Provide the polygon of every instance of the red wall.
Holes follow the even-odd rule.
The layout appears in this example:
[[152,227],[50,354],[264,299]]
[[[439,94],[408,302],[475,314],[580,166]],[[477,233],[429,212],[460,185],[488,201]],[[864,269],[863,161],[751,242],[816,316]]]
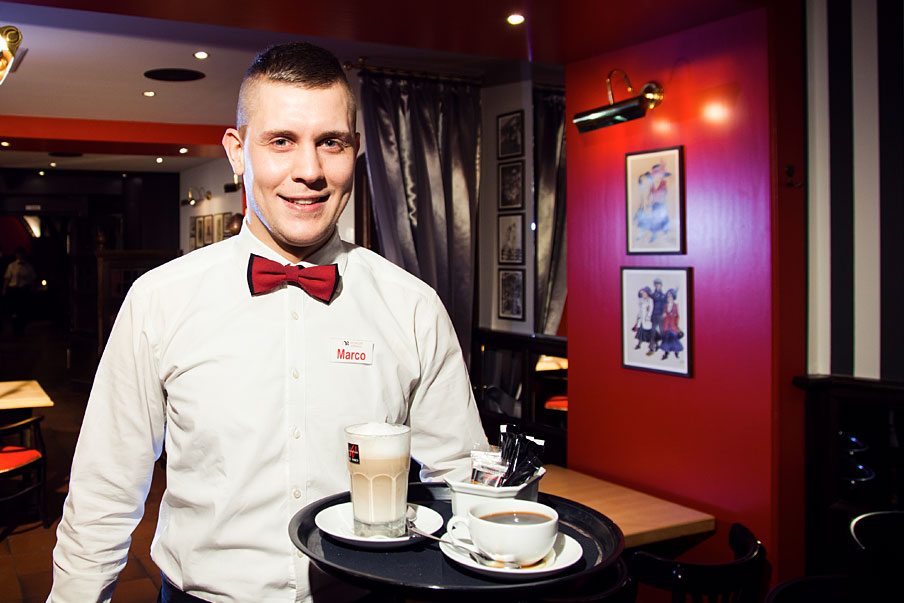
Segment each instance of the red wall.
[[[747,524],[770,550],[774,526],[773,391],[773,220],[770,187],[770,78],[766,11],[756,11],[565,66],[568,116],[606,103],[605,76],[616,66],[628,73],[636,90],[651,79],[664,85],[665,101],[645,118],[580,135],[571,123],[567,132],[568,181],[569,365],[569,466],[713,513],[718,519],[717,535],[690,552],[689,557],[713,561],[728,558],[727,527],[736,520]],[[693,268],[692,379],[621,368],[620,266]],[[625,153],[684,145],[687,243],[685,255],[626,255]],[[715,124],[702,117],[703,106],[716,99],[730,109],[726,120]],[[616,101],[626,96],[621,81],[615,87]]]

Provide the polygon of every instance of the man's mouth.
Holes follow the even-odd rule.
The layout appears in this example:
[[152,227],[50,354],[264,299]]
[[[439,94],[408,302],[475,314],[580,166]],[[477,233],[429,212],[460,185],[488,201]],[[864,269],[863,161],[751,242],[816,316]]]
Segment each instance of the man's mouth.
[[329,194],[321,196],[313,197],[302,197],[296,198],[279,195],[278,196],[283,200],[294,205],[305,206],[326,202],[329,198]]

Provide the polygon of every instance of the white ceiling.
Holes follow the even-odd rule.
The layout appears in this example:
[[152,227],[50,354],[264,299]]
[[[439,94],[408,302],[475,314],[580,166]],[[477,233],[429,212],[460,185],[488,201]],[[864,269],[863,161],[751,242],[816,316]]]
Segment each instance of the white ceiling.
[[[0,115],[228,126],[233,123],[237,91],[243,72],[257,53],[270,44],[301,39],[299,35],[39,6],[0,1],[0,26],[11,24],[19,27],[23,39],[15,69],[0,88]],[[438,51],[305,37],[332,50],[343,61],[353,61],[366,56],[369,63],[407,69],[437,71],[471,77],[483,77],[489,72],[503,72],[514,62]],[[150,156],[89,154],[76,158],[50,158],[46,152],[26,151],[0,147],[0,168],[49,168],[50,160],[58,163],[56,169],[77,169],[129,171],[180,171],[207,161],[209,157],[166,156],[162,165]],[[204,72],[207,77],[193,82],[159,82],[142,76],[146,70],[167,67],[194,69]],[[198,50],[209,52],[209,58],[201,62],[192,56]],[[152,99],[141,95],[146,89],[157,92]],[[556,68],[547,69],[547,77],[556,78]],[[0,117],[0,140],[4,136]]]

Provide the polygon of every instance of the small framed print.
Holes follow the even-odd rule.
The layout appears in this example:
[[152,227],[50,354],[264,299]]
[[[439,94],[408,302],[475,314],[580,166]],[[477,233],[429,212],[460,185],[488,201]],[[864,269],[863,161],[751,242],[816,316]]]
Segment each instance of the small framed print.
[[189,251],[196,249],[196,236],[192,235],[190,235],[188,245]]
[[520,110],[502,114],[497,116],[497,159],[513,158],[522,156],[524,152],[524,110]]
[[204,215],[203,218],[203,223],[204,245],[208,245],[213,243],[213,215]]
[[622,267],[621,275],[623,367],[690,377],[693,340],[691,326],[692,307],[691,268],[646,268]]
[[213,215],[213,242],[220,242],[223,238],[223,214],[219,213]]
[[498,225],[498,264],[524,264],[524,235],[523,214],[502,214],[497,217]]
[[626,186],[627,254],[679,254],[684,252],[685,230],[685,218],[683,146],[626,154]]
[[233,214],[230,212],[225,212],[221,214],[222,216],[222,238],[227,238],[232,236],[229,226],[232,219]]
[[498,269],[498,317],[504,319],[524,321],[525,317],[524,304],[524,279],[525,271],[521,269]]
[[523,160],[501,163],[498,166],[498,210],[512,210],[523,209],[524,203],[524,188],[525,190],[524,164]]

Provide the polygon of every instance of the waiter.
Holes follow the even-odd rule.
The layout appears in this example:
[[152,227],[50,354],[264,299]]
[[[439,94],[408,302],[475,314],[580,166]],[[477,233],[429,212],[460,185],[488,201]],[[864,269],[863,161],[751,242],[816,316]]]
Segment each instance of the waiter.
[[239,96],[236,128],[227,130],[222,140],[234,172],[243,177],[249,211],[241,234],[181,257],[138,278],[126,297],[98,368],[74,458],[69,490],[54,552],[54,583],[49,602],[109,601],[118,575],[126,562],[130,534],[140,520],[155,460],[167,450],[166,483],[151,555],[164,575],[161,601],[261,602],[339,601],[348,595],[316,571],[288,540],[288,520],[306,504],[348,488],[343,427],[367,421],[406,423],[412,427],[411,455],[422,463],[422,478],[435,475],[486,443],[459,346],[446,312],[434,290],[381,257],[340,240],[335,225],[350,196],[358,144],[355,100],[337,58],[317,46],[298,43],[272,47],[258,56],[244,77]]

